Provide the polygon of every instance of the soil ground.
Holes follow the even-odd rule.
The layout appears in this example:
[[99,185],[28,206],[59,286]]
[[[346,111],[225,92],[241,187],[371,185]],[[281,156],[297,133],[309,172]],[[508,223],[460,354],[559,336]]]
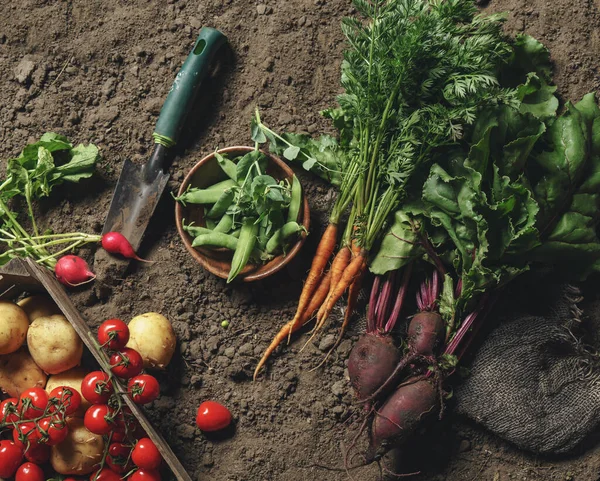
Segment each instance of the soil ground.
[[[77,142],[96,142],[103,154],[98,177],[68,192],[59,192],[42,208],[43,224],[59,231],[99,232],[124,158],[143,162],[152,146],[151,134],[162,102],[201,25],[213,25],[227,34],[231,46],[214,77],[206,83],[204,95],[186,129],[167,190],[174,191],[194,163],[218,146],[249,144],[249,119],[257,104],[267,124],[277,130],[321,132],[330,128],[317,112],[331,105],[339,87],[339,71],[343,41],[339,26],[341,17],[354,12],[348,0],[269,0],[261,4],[253,0],[169,0],[165,3],[140,0],[0,0],[0,159],[17,155],[22,147],[48,130],[58,132]],[[300,256],[287,269],[265,282],[233,287],[202,270],[185,251],[174,227],[172,198],[164,195],[140,254],[157,262],[137,265],[116,286],[98,282],[94,288],[74,292],[73,299],[92,326],[109,317],[128,318],[147,311],[160,311],[172,320],[179,339],[179,351],[169,372],[162,376],[162,397],[148,408],[149,414],[196,481],[254,481],[347,480],[342,467],[341,443],[348,443],[357,426],[344,363],[359,331],[355,325],[338,349],[334,360],[313,372],[332,337],[323,337],[300,353],[306,333],[270,361],[267,373],[253,384],[250,376],[257,360],[276,330],[293,312],[303,278],[333,198],[327,186],[299,172],[310,201],[314,228]],[[564,459],[542,459],[525,454],[450,413],[417,444],[427,456],[406,455],[395,469],[421,471],[415,481],[529,480],[592,481],[600,478],[600,447],[593,447]],[[600,88],[600,0],[493,0],[482,8],[487,12],[508,11],[507,31],[532,33],[551,49],[559,91],[566,100]],[[230,407],[235,418],[235,429],[219,437],[207,437],[194,428],[195,409],[205,399],[219,400]],[[353,471],[354,478],[367,481],[380,479],[377,465]],[[219,326],[224,319],[230,322],[228,330]]]

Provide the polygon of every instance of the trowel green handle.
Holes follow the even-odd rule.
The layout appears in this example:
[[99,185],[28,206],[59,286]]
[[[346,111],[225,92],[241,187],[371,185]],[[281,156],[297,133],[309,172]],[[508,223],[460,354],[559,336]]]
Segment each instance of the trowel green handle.
[[187,58],[177,75],[160,113],[153,136],[156,142],[170,148],[177,143],[181,130],[193,104],[202,82],[209,71],[210,65],[215,54],[227,39],[220,31],[209,27],[203,27],[192,51]]

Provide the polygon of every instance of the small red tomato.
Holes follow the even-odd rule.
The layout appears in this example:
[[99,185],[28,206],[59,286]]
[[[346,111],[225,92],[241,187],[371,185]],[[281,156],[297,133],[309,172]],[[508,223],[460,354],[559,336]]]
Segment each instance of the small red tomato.
[[50,446],[43,444],[32,444],[25,452],[25,458],[29,461],[37,465],[41,465],[49,461],[51,450]]
[[42,436],[42,435],[34,421],[18,423],[14,430],[13,428],[13,439],[16,446],[25,451],[28,446],[32,446],[38,443]]
[[19,420],[18,406],[19,400],[16,398],[10,398],[5,400],[0,403],[0,423],[11,423],[15,422]]
[[110,358],[110,362],[112,373],[117,376],[124,379],[129,379],[140,374],[143,368],[143,360],[140,354],[133,349],[125,348],[120,351],[113,353]]
[[161,481],[161,477],[158,471],[154,470],[149,470],[140,468],[131,475],[128,479],[128,481]]
[[121,481],[120,475],[108,468],[104,468],[98,473],[94,473],[90,475],[90,481]]
[[94,434],[103,435],[107,434],[116,428],[117,424],[115,420],[116,416],[114,410],[106,404],[98,404],[90,407],[86,412],[84,418],[84,424],[87,429]]
[[196,424],[202,431],[206,431],[208,432],[220,430],[230,425],[232,419],[230,411],[224,406],[214,401],[204,401],[199,407],[196,419]]
[[42,416],[45,411],[48,404],[48,395],[45,390],[39,387],[36,387],[27,389],[21,393],[18,408],[22,414],[24,419],[33,419]]
[[98,329],[98,340],[102,347],[117,351],[118,350],[122,350],[126,345],[129,340],[130,335],[128,326],[120,319],[110,319],[103,322]]
[[146,374],[141,374],[130,379],[128,383],[128,392],[135,403],[143,405],[151,402],[158,398],[160,390],[158,382],[154,376]]
[[158,449],[151,439],[147,438],[141,438],[136,444],[131,454],[131,457],[135,465],[146,470],[155,470],[160,466],[162,459],[161,455]]
[[49,411],[53,413],[61,410],[61,407],[64,408],[64,415],[70,415],[75,413],[81,404],[81,396],[77,390],[67,386],[60,386],[53,389],[50,393],[49,397],[50,397],[49,401],[51,405]]
[[120,443],[124,441],[125,441],[126,437],[124,430],[121,430],[117,427],[112,433],[112,435],[111,440],[115,442],[116,443]]
[[[131,468],[131,454],[132,450],[130,446],[119,442],[115,442],[110,444],[107,457],[106,458],[106,464],[115,472],[121,474],[128,472]],[[114,432],[113,437],[114,439]]]
[[38,424],[39,428],[42,432],[41,435],[40,444],[45,444],[52,446],[59,444],[65,439],[68,433],[68,427],[64,419],[57,415],[51,417],[49,416],[41,419]]
[[93,371],[86,375],[82,381],[81,390],[81,394],[86,400],[92,404],[106,404],[113,392],[113,388],[112,383],[109,378],[108,374],[102,371]]
[[44,471],[37,465],[31,462],[26,462],[17,469],[15,477],[15,481],[45,481]]
[[20,448],[16,446],[14,442],[6,440],[0,441],[0,478],[8,478],[13,477],[23,458],[23,452]]

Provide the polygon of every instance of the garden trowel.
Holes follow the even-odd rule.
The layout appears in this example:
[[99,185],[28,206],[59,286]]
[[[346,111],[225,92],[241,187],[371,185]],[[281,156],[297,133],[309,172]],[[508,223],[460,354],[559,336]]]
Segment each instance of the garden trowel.
[[125,236],[136,252],[140,246],[144,233],[169,179],[168,169],[172,160],[171,150],[176,144],[188,113],[191,109],[202,82],[208,72],[215,54],[226,41],[226,37],[216,29],[203,27],[192,51],[187,58],[176,77],[160,113],[153,136],[155,142],[153,151],[148,162],[142,166],[125,159],[111,203],[102,234],[113,231],[119,232]]

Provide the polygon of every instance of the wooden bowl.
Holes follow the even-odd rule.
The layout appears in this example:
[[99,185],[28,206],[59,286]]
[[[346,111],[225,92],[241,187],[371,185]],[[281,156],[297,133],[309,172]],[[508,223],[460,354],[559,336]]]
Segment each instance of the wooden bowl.
[[[227,279],[230,269],[233,252],[223,248],[192,247],[193,237],[183,229],[183,221],[205,227],[203,205],[189,203],[185,206],[176,201],[175,216],[178,232],[187,250],[198,263],[206,269],[219,277]],[[188,187],[205,188],[227,178],[226,174],[221,170],[213,152],[199,161],[190,171],[181,184],[178,195],[182,195]],[[247,283],[263,279],[281,270],[298,253],[306,238],[306,233],[302,233],[299,239],[285,255],[279,255],[268,262],[260,265],[248,264],[236,278]],[[261,151],[268,159],[267,173],[277,180],[288,178],[291,182],[294,173],[291,168],[277,156]],[[219,154],[228,154],[229,158],[234,158],[245,154],[255,149],[247,146],[234,146],[219,150]],[[303,208],[299,212],[298,223],[304,225],[308,231],[310,220],[309,206],[306,198],[303,194],[302,199]]]

